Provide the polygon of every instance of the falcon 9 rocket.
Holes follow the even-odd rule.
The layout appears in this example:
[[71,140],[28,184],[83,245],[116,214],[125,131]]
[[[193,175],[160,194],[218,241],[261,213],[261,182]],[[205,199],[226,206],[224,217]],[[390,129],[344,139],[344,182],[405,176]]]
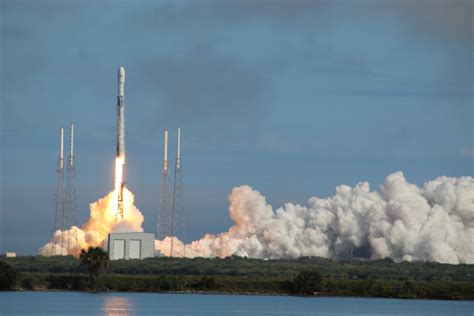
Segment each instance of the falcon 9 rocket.
[[118,72],[118,90],[117,113],[117,133],[116,156],[115,184],[115,188],[118,194],[117,197],[117,221],[124,219],[123,194],[125,182],[124,180],[125,174],[125,118],[124,109],[125,105],[124,100],[125,71],[124,67],[120,65]]

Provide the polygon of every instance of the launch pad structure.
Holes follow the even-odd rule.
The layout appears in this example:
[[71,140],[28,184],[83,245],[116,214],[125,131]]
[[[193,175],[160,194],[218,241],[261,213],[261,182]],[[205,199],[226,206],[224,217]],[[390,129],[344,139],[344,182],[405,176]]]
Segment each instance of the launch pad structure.
[[[71,234],[70,229],[68,229],[74,225],[77,226],[76,194],[76,176],[75,167],[74,144],[74,125],[70,123],[70,149],[68,157],[67,171],[67,175],[65,189],[65,212],[64,229],[67,229],[67,251],[69,252],[71,248],[77,248],[77,228],[71,233],[75,235],[73,236],[69,236],[70,232]],[[71,242],[71,238],[69,237],[73,237],[72,245]]]
[[174,181],[173,196],[171,214],[171,236],[175,237],[181,241],[181,243],[174,243],[174,238],[171,238],[170,252],[170,256],[185,257],[185,213],[183,201],[183,176],[181,156],[180,149],[181,129],[177,128],[177,140],[176,155],[175,166]]
[[[71,227],[77,225],[76,196],[75,163],[74,148],[74,125],[70,123],[70,148],[67,163],[67,176],[65,182],[64,136],[64,128],[60,128],[60,149],[56,172],[57,174],[56,189],[54,200],[52,235],[53,240],[56,231],[61,230],[60,245],[61,249],[56,249],[56,243],[51,243],[51,251],[53,255],[66,255],[72,252],[70,251],[77,248],[77,228],[71,233]],[[62,252],[66,249],[66,253]]]
[[[169,183],[168,142],[168,129],[164,130],[164,156],[162,165],[160,197],[157,219],[156,237],[161,240],[170,237],[170,249],[169,253],[164,255],[175,256],[185,256],[184,242],[176,243],[175,238],[184,241],[185,227],[185,216],[183,202],[183,181],[180,140],[181,134],[181,129],[177,128],[177,141],[173,188],[173,196],[170,200]],[[115,189],[118,190],[117,197],[117,204],[116,219],[118,223],[124,219],[124,205],[125,169],[126,156],[125,147],[125,69],[121,65],[118,70],[118,89],[117,112],[117,133],[115,183]]]
[[[54,198],[51,250],[51,255],[63,255],[74,254],[78,251],[76,197],[76,180],[74,146],[74,125],[70,124],[70,149],[66,162],[64,155],[64,128],[60,129],[60,147],[56,170],[57,176],[56,190]],[[183,201],[183,173],[181,151],[181,129],[177,127],[176,158],[174,168],[172,193],[170,197],[170,181],[168,157],[168,130],[165,128],[164,139],[164,156],[161,173],[161,183],[156,232],[157,239],[162,240],[169,238],[169,250],[162,255],[174,257],[185,257],[185,211]],[[118,70],[117,128],[115,183],[115,189],[117,193],[117,207],[115,216],[118,223],[124,219],[125,165],[126,161],[125,146],[125,68],[121,65]],[[60,241],[56,239],[56,232],[60,233]]]
[[[168,129],[164,130],[164,157],[162,165],[160,194],[159,199],[160,197],[157,220],[157,229],[156,233],[157,239],[162,240],[169,236],[169,252],[162,254],[171,257],[185,257],[185,245],[184,241],[185,235],[185,213],[183,201],[183,177],[181,151],[181,129],[177,128],[177,135],[176,155],[174,172],[172,197],[170,202],[169,189],[169,175],[168,152]],[[176,239],[180,241],[179,243]]]
[[[51,235],[53,239],[56,231],[62,229],[64,220],[65,202],[64,174],[64,128],[60,128],[60,144],[59,156],[57,162],[56,175],[57,173],[56,185],[56,189],[54,197],[53,222]],[[56,254],[55,243],[51,243],[52,248],[51,250],[53,255]]]
[[160,190],[159,201],[159,205],[157,218],[157,222],[156,235],[157,239],[162,240],[171,234],[171,215],[169,205],[169,180],[168,157],[168,131],[166,128],[164,131],[164,155],[162,164],[161,177]]

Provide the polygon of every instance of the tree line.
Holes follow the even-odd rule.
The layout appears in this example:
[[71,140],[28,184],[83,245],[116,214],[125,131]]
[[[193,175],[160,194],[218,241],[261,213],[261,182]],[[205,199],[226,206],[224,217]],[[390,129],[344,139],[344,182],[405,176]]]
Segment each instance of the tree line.
[[[90,291],[105,290],[122,291],[175,292],[252,293],[258,294],[315,295],[381,297],[449,299],[474,299],[474,265],[447,265],[427,262],[397,263],[390,260],[343,262],[336,262],[321,258],[303,258],[292,260],[262,260],[234,257],[219,259],[152,258],[143,260],[122,260],[110,262],[101,250],[90,249],[81,253],[81,260],[71,257],[44,257],[38,256],[11,258],[2,258],[0,262],[0,289],[53,289]],[[99,277],[101,271],[106,272]]]

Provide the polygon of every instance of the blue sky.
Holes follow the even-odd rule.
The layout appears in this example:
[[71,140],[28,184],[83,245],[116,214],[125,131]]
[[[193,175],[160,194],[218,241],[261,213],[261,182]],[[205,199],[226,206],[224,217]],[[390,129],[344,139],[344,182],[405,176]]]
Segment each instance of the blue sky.
[[187,240],[195,240],[205,233],[225,231],[231,223],[227,213],[227,195],[234,186],[248,184],[261,192],[274,207],[290,201],[304,204],[310,196],[329,196],[337,185],[369,181],[375,190],[387,174],[401,169],[409,181],[419,184],[442,175],[453,176],[474,175],[474,144],[473,3],[469,1],[118,1],[0,1],[1,27],[0,251],[33,253],[49,239],[55,180],[58,127],[76,124],[77,208],[80,223],[88,217],[88,205],[112,190],[116,115],[116,74],[119,64],[127,70],[126,96],[127,181],[145,218],[145,230],[155,230],[162,154],[162,130],[169,127],[174,145],[174,128],[182,126],[185,193],[185,205],[188,216]]

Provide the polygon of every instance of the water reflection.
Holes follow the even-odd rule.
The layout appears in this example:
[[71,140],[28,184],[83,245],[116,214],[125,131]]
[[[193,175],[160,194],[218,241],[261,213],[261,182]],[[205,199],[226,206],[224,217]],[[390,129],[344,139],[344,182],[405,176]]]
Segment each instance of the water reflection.
[[109,296],[105,297],[105,300],[102,307],[103,315],[111,316],[120,315],[133,315],[133,307],[134,309],[133,303],[131,299],[124,296],[115,295],[113,296]]

